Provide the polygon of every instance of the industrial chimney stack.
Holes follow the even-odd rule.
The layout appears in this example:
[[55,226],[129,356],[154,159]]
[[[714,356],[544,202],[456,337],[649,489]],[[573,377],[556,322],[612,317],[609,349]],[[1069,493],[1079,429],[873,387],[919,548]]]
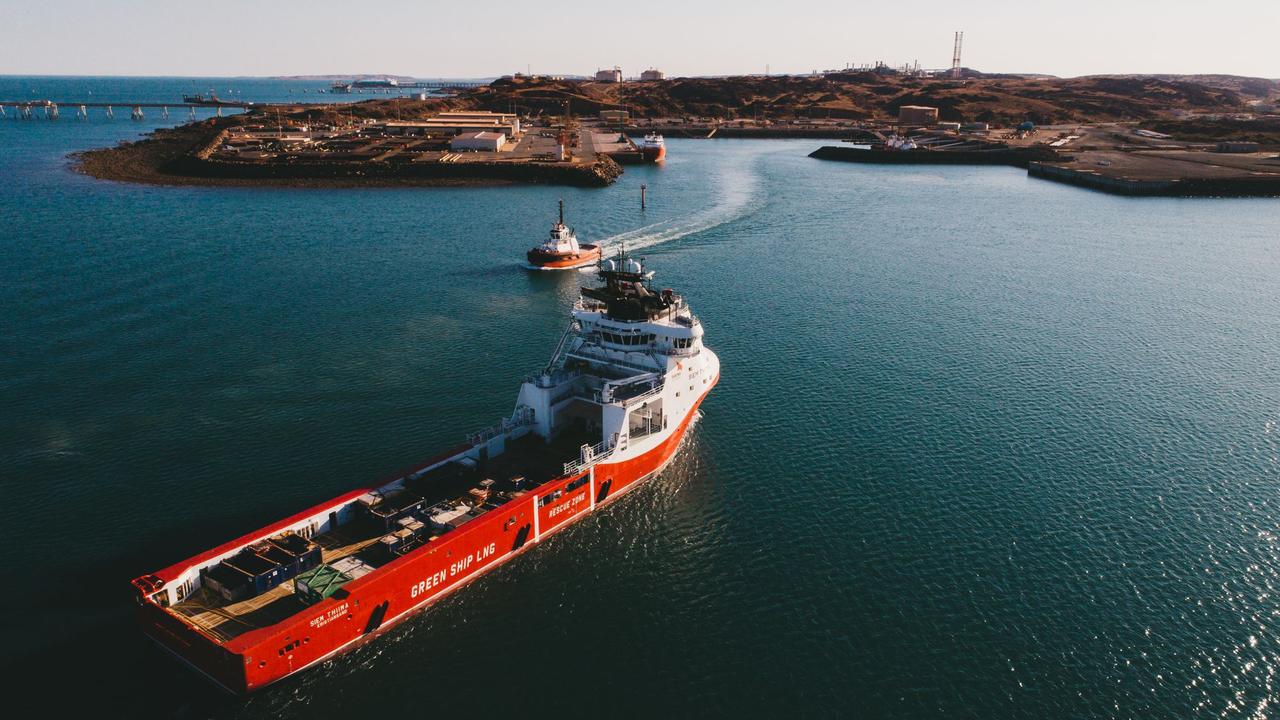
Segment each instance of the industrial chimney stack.
[[957,79],[961,78],[961,50],[963,35],[963,31],[957,31],[955,34],[951,74],[952,78]]

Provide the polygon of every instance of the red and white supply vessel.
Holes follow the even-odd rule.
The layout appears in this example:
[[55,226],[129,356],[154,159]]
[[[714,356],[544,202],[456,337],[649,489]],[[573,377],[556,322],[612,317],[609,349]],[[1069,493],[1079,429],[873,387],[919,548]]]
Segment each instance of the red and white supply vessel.
[[644,136],[639,148],[643,159],[647,162],[656,163],[661,162],[665,159],[666,153],[665,142],[663,136],[659,134],[651,133]]
[[526,255],[531,269],[548,270],[565,270],[579,268],[597,264],[602,256],[600,246],[591,244],[580,244],[573,229],[566,226],[564,222],[564,201],[559,201],[559,220],[551,227],[549,239],[528,251]]
[[704,397],[719,380],[719,358],[703,345],[703,327],[681,296],[670,290],[654,291],[641,261],[622,256],[601,264],[602,287],[585,287],[550,363],[522,383],[513,413],[494,426],[471,435],[465,443],[400,476],[338,496],[210,550],[133,580],[143,630],[159,645],[229,692],[244,694],[290,676],[360,644],[487,571],[525,551],[661,471],[674,456]]

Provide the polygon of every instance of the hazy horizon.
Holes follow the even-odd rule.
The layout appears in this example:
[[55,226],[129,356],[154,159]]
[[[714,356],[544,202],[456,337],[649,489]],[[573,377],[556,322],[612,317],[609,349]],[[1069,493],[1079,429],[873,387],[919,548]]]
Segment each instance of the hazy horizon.
[[58,0],[30,6],[5,1],[7,22],[0,29],[0,75],[272,77],[308,75],[389,74],[417,77],[493,77],[519,72],[588,75],[598,68],[620,66],[628,77],[654,66],[674,76],[793,74],[883,61],[894,66],[916,62],[925,68],[944,68],[951,64],[953,30],[965,31],[961,64],[984,72],[1037,73],[1068,77],[1098,74],[1224,74],[1280,78],[1280,54],[1274,51],[1280,26],[1280,3],[1236,0],[1215,5],[1209,12],[1186,0],[1161,3],[1158,11],[1087,0],[1075,6],[1040,6],[1002,0],[979,7],[923,0],[907,11],[886,5],[860,8],[824,0],[808,5],[803,13],[788,9],[679,3],[657,0],[644,6],[642,13],[615,13],[581,0],[570,0],[533,7],[500,0],[493,8],[429,7],[396,0],[353,14],[349,4],[320,0],[302,8],[227,0],[211,13],[209,7],[174,6],[150,0],[129,0],[107,7],[85,0]]

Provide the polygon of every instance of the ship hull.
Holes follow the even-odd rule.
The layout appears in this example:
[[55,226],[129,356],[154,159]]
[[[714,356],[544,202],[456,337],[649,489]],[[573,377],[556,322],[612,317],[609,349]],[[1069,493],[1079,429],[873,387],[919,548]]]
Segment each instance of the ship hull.
[[[629,459],[613,463],[601,461],[584,472],[561,477],[476,519],[428,546],[388,563],[376,572],[345,585],[343,591],[278,624],[246,633],[223,645],[214,642],[156,605],[145,603],[140,606],[142,627],[153,640],[224,690],[237,695],[255,691],[357,647],[611,501],[661,471],[674,456],[707,393],[718,381],[718,373],[690,408],[679,425],[653,447]],[[444,463],[456,455],[452,453],[423,467]]]
[[589,266],[599,262],[602,253],[598,245],[580,245],[580,252],[570,255],[566,255],[542,252],[537,249],[529,250],[526,257],[531,268],[541,270],[567,270]]
[[664,162],[666,155],[666,149],[663,144],[658,146],[643,146],[641,149],[641,156],[645,163],[655,163]]

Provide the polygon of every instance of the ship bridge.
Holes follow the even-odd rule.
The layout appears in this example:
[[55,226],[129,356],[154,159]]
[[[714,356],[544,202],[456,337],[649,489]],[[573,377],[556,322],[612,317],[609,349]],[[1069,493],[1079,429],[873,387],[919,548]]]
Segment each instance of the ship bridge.
[[613,450],[631,441],[662,430],[667,426],[665,388],[669,377],[680,372],[684,364],[702,351],[702,325],[680,296],[670,289],[655,291],[648,285],[653,273],[646,272],[641,261],[621,255],[601,264],[602,287],[585,287],[572,312],[573,317],[548,365],[538,374],[525,380],[517,405],[531,409],[534,431],[548,441],[571,429],[598,436],[599,447],[591,449],[593,453]]

